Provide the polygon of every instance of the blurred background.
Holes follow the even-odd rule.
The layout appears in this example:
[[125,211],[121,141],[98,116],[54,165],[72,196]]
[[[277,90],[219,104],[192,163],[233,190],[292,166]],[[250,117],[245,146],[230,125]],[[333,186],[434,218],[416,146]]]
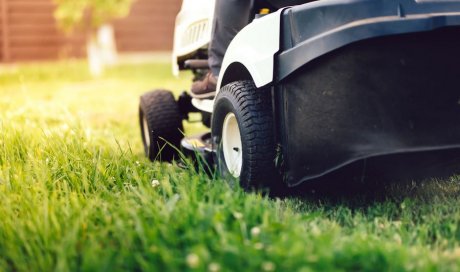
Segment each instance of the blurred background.
[[[0,63],[24,61],[49,60],[56,60],[68,58],[85,57],[87,48],[87,34],[85,29],[77,27],[70,32],[62,30],[56,17],[56,8],[60,1],[46,0],[0,0]],[[138,0],[133,2],[130,10],[126,17],[110,20],[110,23],[113,27],[113,34],[116,47],[119,53],[140,53],[160,51],[170,51],[172,47],[174,23],[175,16],[180,8],[180,0]]]

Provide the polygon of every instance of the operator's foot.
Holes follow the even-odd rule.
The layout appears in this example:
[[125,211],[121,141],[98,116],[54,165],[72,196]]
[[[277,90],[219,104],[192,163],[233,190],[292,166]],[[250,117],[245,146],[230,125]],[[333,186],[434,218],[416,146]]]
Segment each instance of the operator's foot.
[[217,78],[210,73],[212,72],[208,72],[204,77],[202,80],[195,81],[192,85],[191,90],[191,95],[193,98],[204,99],[211,99],[215,96],[216,92]]

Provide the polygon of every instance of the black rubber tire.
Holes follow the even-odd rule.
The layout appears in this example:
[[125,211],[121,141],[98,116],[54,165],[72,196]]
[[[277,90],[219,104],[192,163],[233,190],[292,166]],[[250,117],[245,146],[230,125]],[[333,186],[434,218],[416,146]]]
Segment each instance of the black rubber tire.
[[[179,158],[178,151],[177,151],[180,146],[180,142],[183,137],[183,128],[181,115],[177,104],[172,93],[166,90],[155,90],[144,94],[140,98],[139,113],[139,117],[142,139],[146,156],[152,161],[156,160],[170,162]],[[149,144],[144,133],[147,128],[151,139]],[[145,116],[147,127],[146,128],[143,121]]]
[[219,91],[214,104],[211,129],[214,148],[216,149],[216,161],[218,169],[223,176],[227,179],[233,178],[227,167],[223,153],[222,146],[222,133],[224,121],[228,113],[232,112],[236,117],[240,132],[242,144],[242,167],[239,179],[239,185],[245,189],[257,189],[266,188],[275,189],[281,180],[275,165],[276,147],[275,148],[274,128],[271,93],[269,89],[257,89],[252,81],[236,81],[225,86]]

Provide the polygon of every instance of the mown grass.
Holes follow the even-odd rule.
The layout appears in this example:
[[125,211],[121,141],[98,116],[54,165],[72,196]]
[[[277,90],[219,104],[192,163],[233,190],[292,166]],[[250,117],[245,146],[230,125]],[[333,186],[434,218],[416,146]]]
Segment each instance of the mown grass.
[[[456,177],[447,180],[388,185],[381,193],[383,200],[362,199],[361,195],[336,199],[325,197],[301,196],[272,199],[257,193],[247,193],[238,188],[231,188],[225,181],[210,177],[192,167],[180,168],[175,165],[151,163],[143,157],[137,122],[137,100],[141,93],[155,86],[178,90],[187,88],[191,76],[185,74],[181,79],[171,78],[168,63],[125,65],[110,69],[103,78],[93,79],[88,75],[83,62],[64,63],[23,66],[1,70],[0,85],[0,271],[101,271],[139,270],[162,271],[342,271],[447,271],[460,270],[460,212],[459,183]],[[200,129],[189,125],[188,132]]]

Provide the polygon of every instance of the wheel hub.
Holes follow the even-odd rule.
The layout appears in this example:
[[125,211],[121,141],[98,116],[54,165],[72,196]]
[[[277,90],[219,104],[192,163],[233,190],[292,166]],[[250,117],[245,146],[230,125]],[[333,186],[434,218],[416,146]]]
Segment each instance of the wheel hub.
[[232,176],[236,178],[240,177],[242,166],[242,144],[240,132],[238,124],[237,119],[234,113],[228,113],[225,119],[223,124],[222,139],[222,146],[225,162],[228,169]]
[[145,142],[147,147],[150,147],[150,135],[149,131],[148,124],[147,120],[145,116],[143,116],[143,129],[144,127],[143,131]]

